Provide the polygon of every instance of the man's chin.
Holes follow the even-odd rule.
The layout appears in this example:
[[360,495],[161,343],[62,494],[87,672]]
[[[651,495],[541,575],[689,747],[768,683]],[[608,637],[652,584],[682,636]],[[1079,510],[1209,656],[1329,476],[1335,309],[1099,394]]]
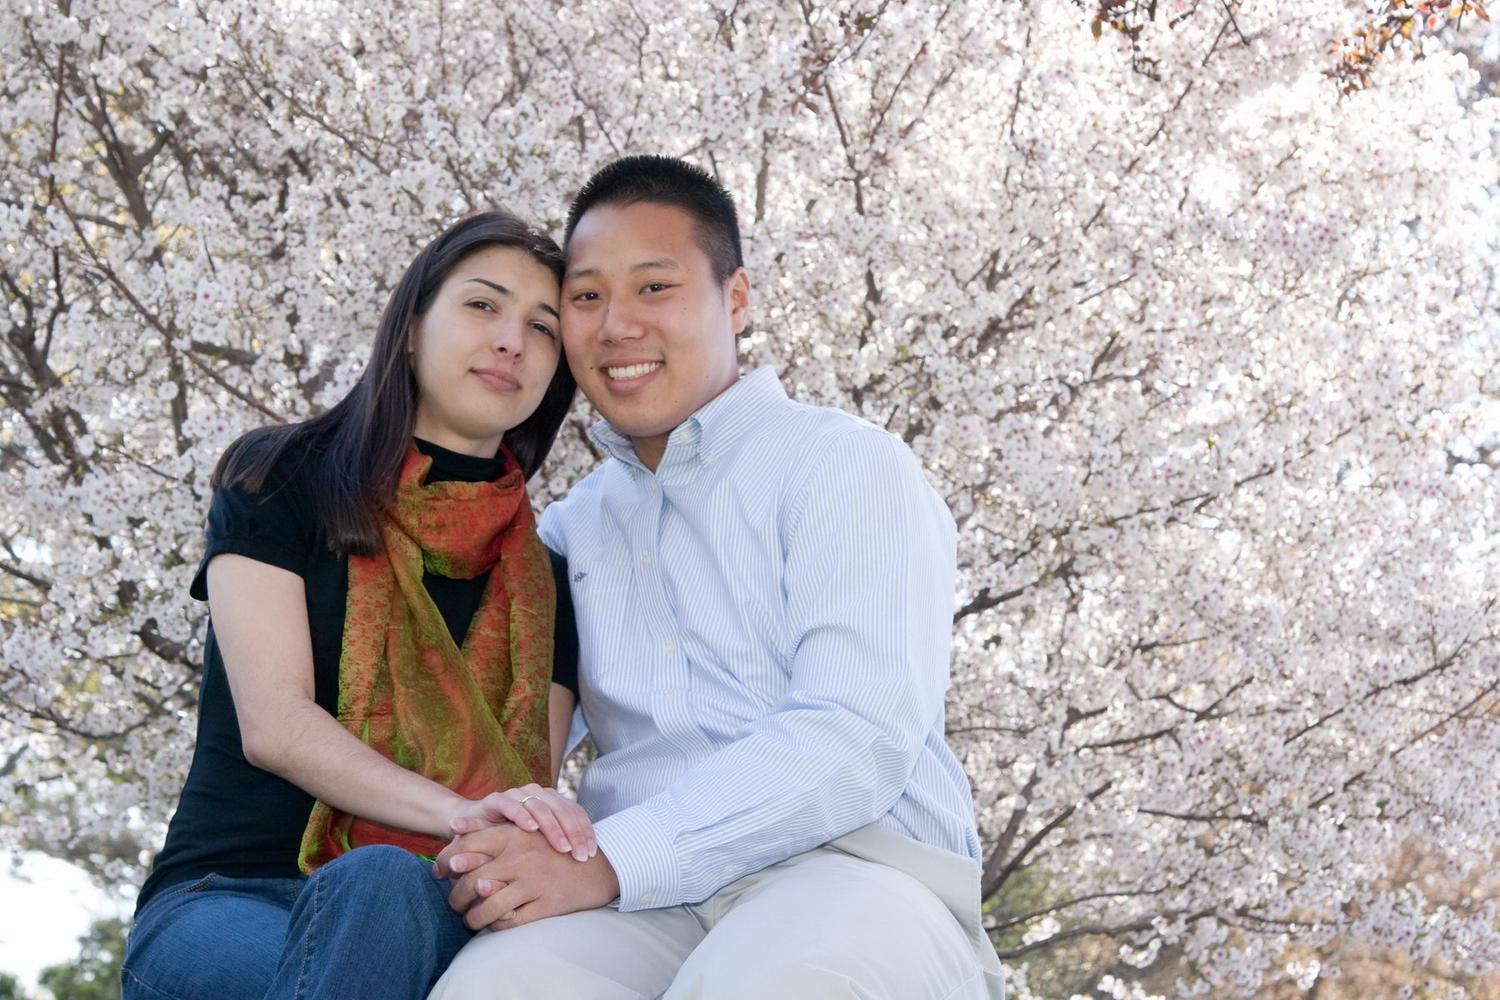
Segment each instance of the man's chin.
[[669,423],[667,418],[650,413],[643,413],[643,407],[634,401],[625,401],[612,397],[596,398],[592,393],[584,393],[599,414],[618,432],[629,437],[667,435],[677,424]]
[[604,416],[611,426],[621,434],[634,440],[639,439],[666,438],[677,425],[663,426],[656,424],[645,424],[625,422],[618,423],[607,415]]

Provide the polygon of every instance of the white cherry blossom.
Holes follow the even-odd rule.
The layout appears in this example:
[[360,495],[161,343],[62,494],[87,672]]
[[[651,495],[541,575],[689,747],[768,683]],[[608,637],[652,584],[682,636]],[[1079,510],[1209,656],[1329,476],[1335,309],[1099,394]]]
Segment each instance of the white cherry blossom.
[[[1357,938],[1472,977],[1500,963],[1494,903],[1437,888],[1485,877],[1500,824],[1500,581],[1495,258],[1496,108],[1462,55],[1442,45],[1394,49],[1351,94],[1327,76],[1330,42],[1353,32],[1362,3],[1202,4],[1171,28],[1163,14],[1132,46],[1090,30],[1092,4],[955,1],[947,4],[562,2],[331,3],[327,0],[16,0],[0,10],[0,248],[0,396],[0,843],[68,856],[117,884],[142,878],[190,761],[205,609],[189,599],[214,461],[244,429],[317,412],[353,384],[389,287],[424,240],[465,210],[503,204],[560,231],[569,197],[594,168],[629,151],[680,154],[717,173],[739,199],[755,299],[744,362],[775,365],[796,398],[849,408],[907,439],[959,520],[961,565],[948,731],[973,781],[985,852],[986,916],[1019,995],[1064,995],[1046,960],[1094,970],[1090,988],[1112,997],[1246,995],[1340,975],[1316,950]],[[534,489],[542,505],[592,466],[582,403]],[[1404,877],[1393,859],[1421,843],[1439,882]]]

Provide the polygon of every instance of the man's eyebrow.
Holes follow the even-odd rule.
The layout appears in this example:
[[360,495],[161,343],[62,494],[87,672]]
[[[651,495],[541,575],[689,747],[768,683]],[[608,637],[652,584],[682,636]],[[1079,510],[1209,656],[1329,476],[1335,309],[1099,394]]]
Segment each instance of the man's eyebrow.
[[[659,258],[640,262],[629,268],[632,273],[644,270],[664,269],[675,270],[680,269],[681,265],[675,260],[671,258]],[[600,270],[594,267],[569,270],[565,275],[565,281],[586,278],[595,278],[599,276]]]
[[670,258],[662,258],[642,262],[635,265],[631,268],[632,272],[655,269],[678,269],[680,266],[676,261]]
[[556,319],[560,319],[559,312],[551,306],[545,303],[538,303],[538,308]]
[[486,286],[494,290],[500,294],[509,297],[513,296],[512,291],[504,286],[483,278],[475,277],[466,280],[470,282],[476,282]]

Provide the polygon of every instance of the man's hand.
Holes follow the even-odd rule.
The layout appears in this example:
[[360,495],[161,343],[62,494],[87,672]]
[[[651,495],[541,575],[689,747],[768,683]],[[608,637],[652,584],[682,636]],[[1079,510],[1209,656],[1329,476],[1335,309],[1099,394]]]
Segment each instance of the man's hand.
[[582,862],[554,850],[539,832],[530,832],[509,824],[482,829],[456,838],[439,855],[434,869],[439,877],[459,876],[448,898],[453,910],[464,915],[465,924],[472,930],[500,930],[548,917],[604,906],[620,894],[615,871],[602,853]]
[[582,863],[597,852],[591,821],[580,805],[553,789],[535,784],[525,786],[487,795],[482,799],[465,801],[450,820],[451,833],[460,835],[476,831],[484,827],[509,822],[527,831],[540,831],[556,851],[569,854]]

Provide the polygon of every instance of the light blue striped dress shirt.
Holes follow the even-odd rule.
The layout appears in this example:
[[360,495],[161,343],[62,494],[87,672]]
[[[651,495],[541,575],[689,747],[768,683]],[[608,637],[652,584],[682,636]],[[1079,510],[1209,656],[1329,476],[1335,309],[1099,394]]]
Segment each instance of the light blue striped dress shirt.
[[591,433],[611,457],[543,513],[542,539],[567,557],[580,637],[581,709],[600,754],[582,778],[579,799],[594,820],[598,845],[618,873],[623,911],[699,902],[733,880],[872,823],[975,861],[980,858],[970,787],[943,734],[955,576],[955,530],[951,516],[905,445],[885,431],[840,411],[792,403],[769,368],[745,376],[674,430],[655,475],[639,462],[629,439],[602,422]]

